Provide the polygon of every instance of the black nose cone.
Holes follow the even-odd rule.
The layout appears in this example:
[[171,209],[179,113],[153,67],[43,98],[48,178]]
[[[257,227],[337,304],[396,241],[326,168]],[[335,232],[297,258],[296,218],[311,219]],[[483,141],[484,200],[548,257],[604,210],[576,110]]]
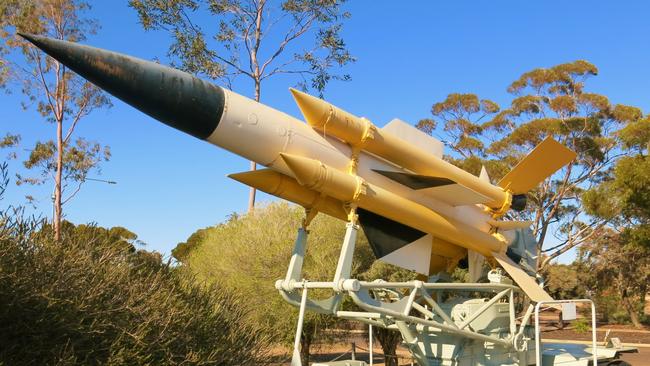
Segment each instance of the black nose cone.
[[78,74],[109,93],[161,122],[201,139],[205,139],[216,129],[224,108],[224,93],[221,88],[187,73],[152,62],[105,50],[65,41],[27,34],[19,34],[24,38]]

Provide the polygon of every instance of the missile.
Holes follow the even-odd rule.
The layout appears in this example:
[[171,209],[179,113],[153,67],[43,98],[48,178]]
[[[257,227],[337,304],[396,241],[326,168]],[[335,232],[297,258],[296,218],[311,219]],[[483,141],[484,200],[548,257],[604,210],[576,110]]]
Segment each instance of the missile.
[[440,142],[403,122],[395,119],[382,128],[317,98],[291,90],[307,123],[265,105],[181,71],[158,64],[110,51],[34,35],[21,34],[24,38],[81,76],[125,102],[165,124],[266,167],[264,170],[229,175],[233,179],[308,208],[345,220],[351,207],[356,207],[359,221],[377,258],[425,274],[451,269],[470,251],[479,253],[498,262],[535,302],[551,298],[506,254],[520,235],[507,233],[521,229],[522,223],[505,223],[496,219],[514,204],[513,197],[522,194],[575,157],[575,153],[551,139],[545,140],[496,185],[445,162],[441,157]]
[[379,129],[367,119],[361,118],[317,98],[297,90],[290,89],[308,124],[317,130],[325,132],[355,146],[392,162],[412,172],[432,178],[442,178],[461,185],[483,195],[489,199],[485,204],[497,216],[504,214],[513,204],[513,195],[521,195],[527,192],[548,176],[575,158],[575,153],[551,139],[545,141],[545,145],[554,145],[549,147],[542,145],[543,152],[535,156],[545,157],[543,162],[527,160],[519,171],[525,170],[526,174],[514,174],[515,170],[495,186],[421,149]]
[[307,188],[298,183],[294,178],[287,176],[269,169],[259,169],[261,170],[250,171],[239,173],[229,174],[228,177],[237,181],[266,193],[292,202],[309,209],[313,209],[339,219],[346,220],[348,215],[344,207],[344,203],[329,196],[323,195],[316,191]]
[[298,182],[304,186],[323,193],[344,202],[357,202],[359,207],[426,233],[433,232],[438,237],[455,244],[488,256],[493,252],[503,252],[507,244],[499,239],[456,220],[447,219],[423,206],[408,200],[372,184],[366,182],[361,178],[331,168],[316,160],[288,154],[281,154],[282,158],[294,174]]

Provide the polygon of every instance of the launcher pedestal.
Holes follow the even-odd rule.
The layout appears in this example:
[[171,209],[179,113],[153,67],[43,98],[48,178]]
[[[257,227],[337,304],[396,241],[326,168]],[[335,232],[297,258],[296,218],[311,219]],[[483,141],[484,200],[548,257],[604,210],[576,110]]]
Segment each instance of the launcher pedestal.
[[[302,279],[302,266],[309,232],[304,228],[299,229],[286,278],[276,282],[276,287],[286,301],[301,308],[301,314],[305,311],[314,311],[400,332],[405,346],[419,366],[450,365],[458,366],[491,365],[589,365],[595,357],[600,365],[617,359],[619,351],[602,347],[598,348],[576,345],[542,344],[538,364],[536,360],[536,330],[529,324],[536,306],[531,303],[524,311],[523,306],[526,295],[507,277],[497,268],[488,274],[488,283],[458,283],[444,282],[444,275],[432,276],[428,281],[388,282],[377,280],[369,282],[350,278],[353,255],[358,227],[351,221],[347,227],[334,279],[328,282],[315,282]],[[332,296],[324,300],[308,299],[307,292],[312,289],[326,289],[332,291]],[[361,311],[347,311],[339,308],[344,296],[349,296]],[[300,366],[297,341],[291,366]],[[334,366],[336,364],[320,363],[318,365]],[[302,315],[297,328],[301,328]]]

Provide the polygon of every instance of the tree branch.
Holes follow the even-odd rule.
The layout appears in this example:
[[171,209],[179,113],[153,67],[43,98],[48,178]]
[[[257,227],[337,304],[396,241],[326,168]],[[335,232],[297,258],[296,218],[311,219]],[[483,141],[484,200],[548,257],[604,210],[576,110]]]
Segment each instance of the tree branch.
[[[286,33],[284,39],[273,55],[268,58],[262,65],[260,73],[263,75],[268,65],[272,63],[284,50],[288,44],[309,30],[316,17],[317,16],[313,15],[306,21],[306,23],[301,25],[303,19],[298,20],[294,25],[291,30]],[[301,26],[298,28],[299,24]]]

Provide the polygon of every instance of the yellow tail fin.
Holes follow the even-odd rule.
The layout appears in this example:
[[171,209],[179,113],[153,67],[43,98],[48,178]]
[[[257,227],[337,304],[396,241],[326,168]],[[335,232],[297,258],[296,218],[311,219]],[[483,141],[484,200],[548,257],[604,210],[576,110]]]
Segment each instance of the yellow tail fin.
[[536,147],[505,176],[501,180],[497,185],[503,188],[510,191],[514,194],[521,194],[526,193],[537,186],[542,181],[573,160],[577,154],[572,150],[561,144],[550,137],[548,137]]

